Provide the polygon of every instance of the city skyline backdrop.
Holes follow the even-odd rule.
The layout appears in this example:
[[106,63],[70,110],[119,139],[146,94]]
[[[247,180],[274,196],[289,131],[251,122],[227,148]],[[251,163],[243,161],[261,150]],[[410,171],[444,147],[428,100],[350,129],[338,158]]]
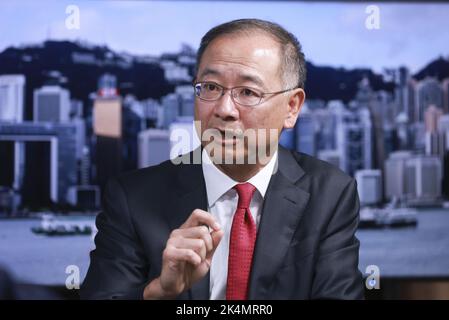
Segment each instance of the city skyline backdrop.
[[[78,1],[15,1],[7,0],[0,3],[0,30],[9,30],[0,36],[0,52],[8,47],[40,43],[46,40],[80,40],[109,46],[113,50],[138,55],[158,55],[168,52],[177,52],[183,42],[197,49],[202,35],[213,26],[228,20],[251,17],[265,19],[279,23],[297,36],[302,44],[307,59],[314,64],[348,68],[372,68],[377,72],[402,65],[408,67],[412,73],[416,72],[428,62],[440,56],[448,57],[447,44],[449,40],[449,4],[401,3],[378,3],[380,23],[380,29],[369,30],[365,26],[365,21],[369,15],[365,10],[370,3],[320,3],[256,1],[234,1],[227,3],[220,1]],[[67,16],[66,9],[68,5],[77,5],[80,11],[80,29],[66,29],[65,22]]]
[[[81,30],[68,30],[65,25],[67,3],[44,1],[49,9],[41,26],[46,25],[52,34],[38,41],[40,31],[25,33],[43,16],[39,14],[27,19],[35,4],[31,2],[13,24],[19,26],[0,38],[0,47],[13,33],[19,33],[9,42],[36,41],[23,46],[0,49],[0,163],[0,182],[3,205],[16,212],[20,202],[23,208],[49,208],[53,204],[91,210],[99,207],[101,190],[109,178],[124,172],[156,164],[192,149],[173,154],[173,132],[182,127],[193,134],[194,97],[191,82],[195,71],[197,42],[210,27],[238,16],[226,17],[225,3],[200,1],[192,3],[181,19],[167,28],[165,22],[156,25],[164,39],[154,38],[150,42],[134,40],[139,38],[149,15],[158,15],[156,8],[165,8],[165,20],[170,20],[186,2],[141,2],[103,1],[70,3],[79,7]],[[449,196],[449,125],[449,58],[426,59],[417,71],[406,67],[425,56],[441,56],[444,51],[446,20],[437,25],[438,18],[423,29],[421,17],[438,7],[443,12],[446,7],[414,5],[380,6],[380,30],[368,30],[365,26],[367,5],[326,3],[312,4],[289,2],[291,10],[286,13],[269,2],[233,2],[232,10],[255,8],[251,16],[279,22],[303,40],[318,31],[323,38],[311,37],[319,42],[302,42],[307,57],[306,106],[302,110],[295,128],[283,131],[280,142],[283,146],[314,156],[335,165],[358,180],[360,200],[363,205],[383,205],[385,201],[406,200],[409,205],[442,205],[442,200]],[[323,66],[307,53],[307,48],[317,46],[330,57],[328,40],[342,43],[356,39],[353,46],[345,45],[336,46],[334,64],[348,49],[370,66],[363,69],[343,69]],[[297,35],[304,21],[292,18],[291,11],[297,4],[317,17],[309,33]],[[399,10],[403,17],[411,15],[410,36],[394,51],[400,33],[393,14]],[[421,35],[423,30],[443,37],[429,37],[423,51],[407,51],[408,45],[421,45],[412,40]],[[332,34],[323,29],[330,17],[344,19],[336,24],[352,33]],[[188,13],[195,8],[212,10],[207,21],[200,22]],[[25,2],[4,2],[2,15],[13,15]],[[186,30],[185,21],[199,26],[192,34],[180,38],[176,30]],[[134,14],[141,19],[115,30],[120,21]],[[125,53],[119,48],[129,40],[138,47]],[[385,64],[387,58],[390,68],[376,73],[375,64]],[[383,46],[377,53],[375,37],[381,37]],[[215,17],[212,8],[219,9],[223,6],[224,14]],[[350,54],[345,60],[358,65]],[[404,52],[418,58],[409,60]],[[274,19],[277,13],[284,15],[282,19]],[[367,34],[364,40],[360,36],[362,31]],[[371,42],[368,54],[366,41]],[[135,38],[119,33],[125,31]]]

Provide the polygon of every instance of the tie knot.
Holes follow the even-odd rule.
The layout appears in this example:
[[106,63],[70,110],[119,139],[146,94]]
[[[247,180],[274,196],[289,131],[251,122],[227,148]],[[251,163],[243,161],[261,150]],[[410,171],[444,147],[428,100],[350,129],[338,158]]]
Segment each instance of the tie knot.
[[256,187],[249,183],[244,183],[242,184],[238,184],[233,187],[237,191],[238,195],[238,207],[241,208],[247,209],[249,206]]

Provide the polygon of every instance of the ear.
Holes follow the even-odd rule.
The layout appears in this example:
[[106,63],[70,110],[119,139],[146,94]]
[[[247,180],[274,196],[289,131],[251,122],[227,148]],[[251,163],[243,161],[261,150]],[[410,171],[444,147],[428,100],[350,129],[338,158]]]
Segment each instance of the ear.
[[299,88],[295,89],[288,99],[287,104],[288,109],[286,118],[284,120],[284,129],[289,129],[294,127],[296,123],[300,110],[304,103],[305,99],[305,92],[303,89]]

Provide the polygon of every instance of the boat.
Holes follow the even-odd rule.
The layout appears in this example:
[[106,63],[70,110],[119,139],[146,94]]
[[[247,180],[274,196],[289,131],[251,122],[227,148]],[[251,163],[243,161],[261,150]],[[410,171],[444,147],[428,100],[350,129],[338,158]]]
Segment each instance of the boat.
[[41,217],[41,222],[40,226],[36,226],[31,228],[32,232],[39,235],[56,236],[90,235],[93,233],[94,226],[92,226],[93,222],[87,219],[79,219],[72,217],[56,216],[52,214],[43,214]]
[[416,209],[410,208],[388,208],[384,209],[380,209],[379,218],[381,224],[387,227],[394,228],[405,227],[412,226],[413,227],[417,225],[417,216]]
[[393,228],[408,227],[416,227],[418,223],[417,216],[417,210],[413,208],[403,206],[395,199],[388,204],[384,208],[366,207],[361,208],[360,213],[359,229]]

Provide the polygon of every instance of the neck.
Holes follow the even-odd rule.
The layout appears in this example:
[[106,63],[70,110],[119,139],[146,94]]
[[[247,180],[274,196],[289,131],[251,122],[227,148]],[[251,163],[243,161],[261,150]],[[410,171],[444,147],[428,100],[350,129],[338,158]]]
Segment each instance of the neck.
[[259,161],[254,164],[214,164],[217,168],[229,177],[238,182],[243,182],[247,181],[254,176],[266,166],[272,159],[275,153],[274,151],[269,157],[265,159],[262,163]]
[[[202,149],[208,156],[211,163],[222,172],[232,179],[239,182],[245,182],[254,176],[266,166],[272,160],[278,149],[276,144],[275,149],[269,149],[268,154],[264,153],[263,160],[257,155],[256,159],[256,163],[246,164],[248,163],[243,164],[229,163],[231,164],[221,163],[215,163],[213,154],[216,151],[214,150],[211,155],[207,149],[203,148]],[[223,154],[221,159],[225,158]],[[245,158],[249,158],[246,155]]]
[[259,172],[265,165],[255,164],[247,165],[249,164],[216,164],[216,167],[221,171],[234,180],[240,182],[244,182],[248,180]]

